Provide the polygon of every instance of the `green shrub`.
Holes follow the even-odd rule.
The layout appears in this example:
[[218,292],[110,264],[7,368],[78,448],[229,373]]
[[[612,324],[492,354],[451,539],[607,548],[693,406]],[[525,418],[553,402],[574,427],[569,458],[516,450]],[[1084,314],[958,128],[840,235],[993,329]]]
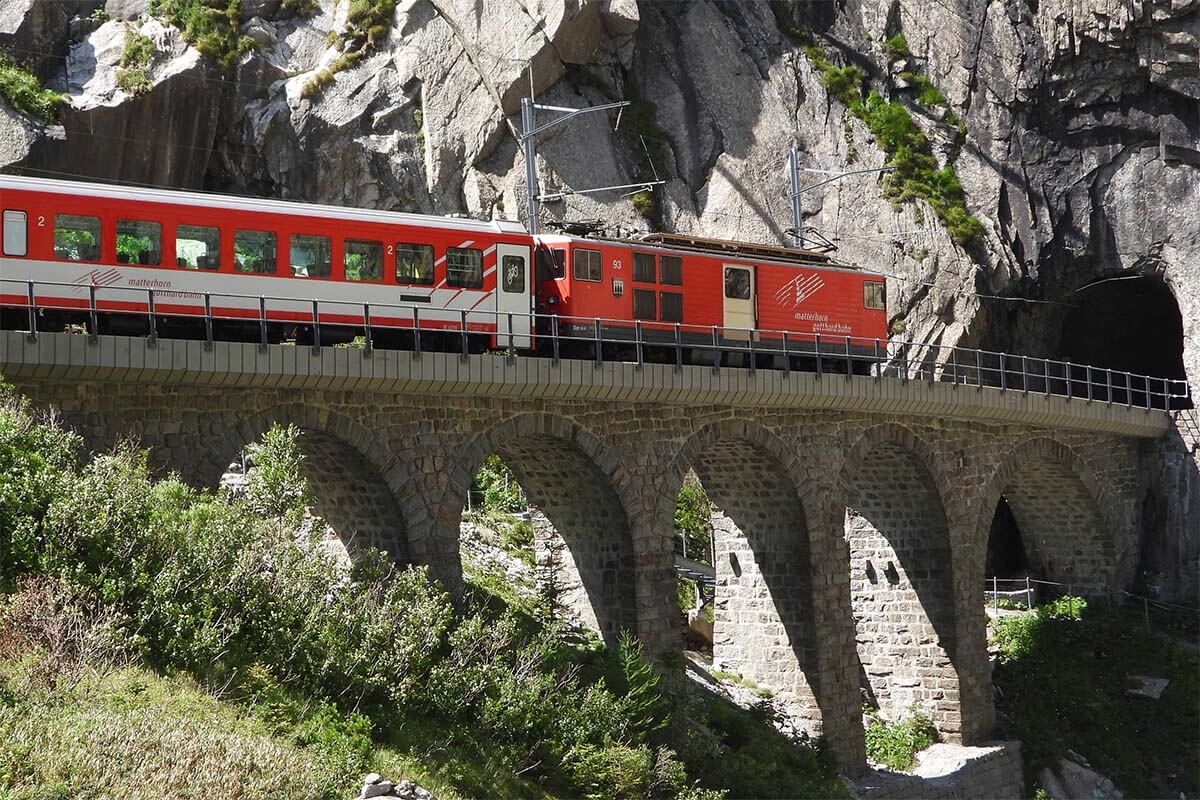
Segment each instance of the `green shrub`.
[[888,725],[874,713],[869,714],[871,720],[865,732],[867,756],[877,763],[902,771],[911,769],[916,764],[916,755],[938,740],[937,732],[930,720],[922,714],[910,708],[910,717]]
[[241,22],[239,0],[151,0],[149,12],[164,19],[181,30],[184,39],[204,55],[212,59],[222,67],[231,69],[243,55],[254,47],[254,40],[239,33]]
[[1077,596],[1062,596],[1045,605],[1037,607],[1037,613],[1042,616],[1057,619],[1081,619],[1088,606],[1087,600]]
[[885,41],[883,46],[885,55],[890,63],[907,57],[911,54],[904,35],[901,31]]
[[19,113],[40,118],[47,121],[53,121],[67,101],[65,95],[43,88],[36,76],[21,67],[4,54],[0,52],[0,95],[11,108]]
[[482,495],[482,502],[479,511],[483,513],[494,513],[509,514],[525,510],[528,506],[524,499],[519,485],[514,475],[498,456],[493,454],[487,457],[475,475],[472,482],[472,492]]
[[[24,402],[6,393],[0,405],[0,509],[5,557],[0,563],[5,592],[30,581],[51,581],[123,644],[121,653],[168,674],[186,673],[234,699],[277,738],[267,743],[213,735],[182,717],[164,728],[154,720],[104,716],[104,750],[119,766],[132,758],[149,769],[181,753],[207,770],[222,770],[222,759],[288,743],[287,753],[265,763],[295,763],[314,789],[295,796],[344,797],[347,782],[365,770],[370,737],[436,728],[510,777],[515,774],[568,795],[720,797],[725,787],[738,796],[838,797],[831,763],[818,748],[788,742],[741,712],[711,710],[694,719],[677,689],[667,687],[630,635],[613,651],[570,641],[562,628],[517,610],[485,606],[457,614],[446,593],[420,569],[395,570],[380,553],[360,559],[350,571],[333,560],[314,538],[323,527],[312,522],[295,429],[273,428],[251,450],[244,490],[191,490],[173,477],[152,479],[146,454],[127,445],[80,464],[78,439],[38,420]],[[0,773],[52,786],[60,774],[18,743],[31,735],[89,776],[97,763],[55,725],[48,734],[23,703],[28,693],[6,683],[0,669]],[[733,772],[712,766],[718,735],[729,749]],[[695,745],[680,733],[710,725],[709,746]],[[155,684],[144,680],[121,694],[155,693]],[[248,781],[246,766],[227,768],[231,780]],[[66,716],[86,736],[101,736],[94,727]],[[665,746],[676,738],[688,747],[680,758]],[[1,631],[11,639],[18,626],[6,621]],[[53,637],[25,637],[43,648]],[[232,796],[233,789],[212,789],[211,796]]]
[[928,139],[913,120],[907,108],[899,103],[884,101],[877,91],[871,91],[866,100],[853,103],[852,111],[864,121],[888,157],[887,164],[895,170],[884,179],[885,195],[900,203],[920,198],[926,200],[957,243],[965,246],[982,236],[982,225],[965,208],[965,196],[953,166],[948,164],[939,168]]
[[653,194],[648,190],[642,190],[635,193],[631,196],[631,202],[635,210],[644,217],[651,218],[654,216],[655,206]]
[[675,534],[683,537],[688,557],[694,560],[711,566],[712,514],[710,502],[699,480],[694,473],[689,471],[685,477],[679,492],[674,517]]

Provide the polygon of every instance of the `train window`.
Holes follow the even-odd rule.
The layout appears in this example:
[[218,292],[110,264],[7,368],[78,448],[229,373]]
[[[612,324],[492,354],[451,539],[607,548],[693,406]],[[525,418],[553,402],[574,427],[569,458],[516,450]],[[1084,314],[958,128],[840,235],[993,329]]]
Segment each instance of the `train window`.
[[154,222],[123,220],[117,221],[116,232],[116,249],[118,263],[156,266],[161,264],[162,238],[162,229],[161,224]]
[[656,294],[653,290],[633,289],[633,315],[634,319],[645,320],[656,320]]
[[669,256],[663,255],[660,260],[660,266],[661,270],[660,283],[665,285],[682,286],[682,258],[677,256]]
[[750,273],[748,269],[725,267],[725,297],[732,299],[750,299],[751,293],[751,282]]
[[27,212],[7,210],[3,212],[3,254],[7,256],[27,256]]
[[54,239],[54,253],[57,258],[72,261],[97,261],[100,257],[101,226],[100,219],[96,217],[59,214],[55,216]]
[[886,306],[886,284],[879,282],[864,282],[864,307],[868,309],[877,310],[885,310]]
[[575,249],[573,259],[573,277],[577,280],[598,282],[602,280],[601,257],[601,252],[597,250]]
[[654,254],[635,252],[633,256],[634,265],[633,276],[633,281],[653,283],[656,279],[656,259]]
[[345,243],[345,276],[347,280],[358,281],[380,281],[383,277],[383,246],[379,242],[348,240]]
[[522,256],[507,255],[502,259],[503,274],[502,285],[503,291],[511,293],[525,292],[525,260]]
[[452,247],[447,249],[446,263],[447,267],[447,286],[461,288],[478,289],[483,287],[482,251],[477,249]]
[[536,251],[537,276],[539,281],[563,278],[565,274],[565,251],[556,249],[552,250],[540,248]]
[[219,270],[220,265],[220,230],[215,227],[188,225],[178,225],[176,229],[176,263],[178,267],[189,269]]
[[683,322],[683,294],[676,292],[660,292],[660,319],[665,322]]
[[292,275],[296,277],[313,277],[326,278],[331,275],[331,243],[329,237],[294,234],[290,238],[290,264]]
[[397,279],[400,284],[429,285],[434,284],[434,252],[432,246],[427,245],[399,243],[396,247],[397,268]]
[[235,266],[238,272],[261,274],[274,274],[276,270],[276,237],[274,233],[257,231],[239,230],[235,232],[234,252]]

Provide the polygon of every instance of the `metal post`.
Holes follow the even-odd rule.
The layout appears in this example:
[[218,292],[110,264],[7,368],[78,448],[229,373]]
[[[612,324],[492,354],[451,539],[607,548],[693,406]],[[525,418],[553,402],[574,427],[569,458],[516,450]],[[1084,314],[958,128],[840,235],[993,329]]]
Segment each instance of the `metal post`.
[[419,359],[422,353],[421,331],[419,321],[419,308],[414,306],[412,309],[413,313],[414,357]]
[[1045,393],[1047,397],[1051,396],[1052,390],[1049,369],[1049,360],[1043,360],[1044,367]]
[[1106,368],[1106,390],[1107,404],[1111,405],[1113,401],[1112,380],[1112,372],[1111,368]]
[[1064,361],[1064,369],[1066,376],[1066,396],[1068,400],[1073,399],[1072,370],[1072,366],[1070,361]]
[[790,363],[790,350],[788,337],[789,335],[787,331],[783,331],[782,336],[783,362],[783,370],[785,378],[790,377],[791,366]]
[[713,372],[716,373],[720,371],[720,359],[721,353],[720,348],[719,331],[718,326],[712,326],[712,333],[713,357]]
[[315,299],[312,302],[313,336],[312,355],[319,355],[321,344],[320,328],[319,309],[319,301]]
[[644,363],[644,356],[642,338],[642,320],[635,320],[635,343],[636,363],[640,368]]
[[1127,399],[1127,407],[1132,409],[1132,374],[1129,372],[1125,372],[1125,383]]
[[513,324],[513,316],[512,312],[507,312],[508,336],[508,348],[510,361],[515,358],[515,340]]
[[977,349],[975,351],[976,358],[977,380],[977,390],[981,391],[983,386],[982,352],[981,350]]
[[364,321],[364,355],[369,355],[373,350],[373,341],[371,331],[371,325],[369,303],[363,303]]
[[[528,221],[527,225],[529,233],[535,236],[539,234],[538,215],[538,188],[536,164],[536,137],[533,133],[535,126],[535,112],[533,100],[530,96],[522,99],[521,107],[522,111],[522,134],[526,172],[527,204]],[[529,68],[532,72],[532,61]]]
[[551,316],[552,360],[554,364],[558,364],[560,360],[559,320],[557,314]]
[[683,364],[682,349],[681,328],[680,323],[676,322],[674,326],[675,358],[675,364],[677,369],[681,369]]
[[1162,380],[1163,386],[1164,408],[1167,412],[1171,412],[1171,391],[1169,379],[1163,378]]
[[951,348],[951,373],[954,384],[956,388],[959,382],[958,367],[958,348],[956,347]]
[[259,311],[260,315],[259,319],[260,325],[260,350],[266,351],[268,344],[268,331],[267,326],[266,303],[265,297],[260,295]]
[[156,345],[157,341],[156,318],[155,307],[155,297],[153,289],[147,289],[148,309],[147,313],[148,319],[148,330],[149,346],[152,347]]
[[993,604],[994,608],[998,609],[998,580],[996,576],[993,576]]
[[1002,352],[999,356],[1000,388],[1002,392],[1006,391],[1008,387],[1006,365],[1007,355]]
[[37,337],[37,316],[34,281],[27,281],[27,298],[29,333],[29,337],[30,341],[35,341]]
[[204,296],[204,312],[205,320],[206,348],[211,349],[214,342],[214,328],[212,315],[211,294],[205,291]]
[[876,338],[873,345],[873,358],[875,369],[875,383],[880,381],[883,369],[883,364],[881,356],[880,340]]
[[1147,412],[1151,410],[1152,404],[1151,387],[1150,376],[1143,376],[1143,380],[1145,389],[1146,402],[1145,403],[1145,408]]
[[791,208],[794,246],[798,249],[802,248],[803,238],[801,232],[801,207],[797,148],[793,147],[789,151],[789,165],[791,192]]
[[749,370],[752,374],[756,368],[756,357],[755,334],[755,330],[751,328],[748,332],[749,350]]
[[467,310],[463,308],[460,312],[461,344],[461,360],[466,361],[469,357],[469,340],[468,327]]
[[1028,384],[1029,382],[1028,359],[1026,355],[1021,355],[1022,383],[1022,390],[1024,394],[1028,394],[1029,388]]
[[601,321],[595,317],[594,322],[595,365],[599,367],[603,362]]
[[1094,398],[1092,378],[1092,368],[1090,364],[1085,366],[1085,375],[1087,383],[1087,402],[1091,403]]
[[1027,574],[1025,577],[1026,588],[1027,602],[1027,608],[1031,610],[1033,609],[1032,600],[1032,592],[1030,579]]
[[823,371],[821,348],[821,338],[819,333],[816,333],[814,347],[816,358],[816,377],[818,380],[822,377]]
[[907,384],[909,379],[909,364],[911,341],[911,337],[910,339],[902,341],[901,345],[902,357],[902,383]]
[[94,284],[89,284],[89,323],[90,327],[89,331],[90,337],[94,340],[98,335],[98,313],[96,297],[96,288]]
[[846,379],[848,383],[851,379],[853,374],[853,361],[851,340],[851,336],[846,336],[845,339],[847,364],[846,373]]

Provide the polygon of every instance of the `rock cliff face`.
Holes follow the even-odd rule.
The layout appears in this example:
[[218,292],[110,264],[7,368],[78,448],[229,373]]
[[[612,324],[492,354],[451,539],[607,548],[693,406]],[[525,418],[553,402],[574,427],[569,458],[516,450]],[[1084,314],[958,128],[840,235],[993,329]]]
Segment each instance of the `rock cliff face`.
[[[538,168],[544,191],[561,191],[663,178],[648,219],[620,194],[573,195],[542,207],[545,218],[600,218],[635,229],[649,226],[776,243],[790,223],[785,164],[788,147],[799,146],[803,167],[840,170],[880,167],[887,159],[865,124],[828,90],[810,50],[816,46],[830,63],[862,69],[866,85],[905,102],[941,163],[953,163],[983,235],[966,249],[957,245],[923,201],[894,206],[875,175],[850,176],[803,194],[804,221],[838,245],[837,257],[886,272],[896,327],[915,339],[1053,356],[1074,354],[1070,327],[1093,296],[1080,290],[1096,281],[1134,276],[1169,288],[1167,304],[1118,312],[1102,345],[1088,352],[1179,350],[1180,341],[1151,341],[1143,331],[1146,314],[1182,312],[1183,363],[1192,382],[1200,377],[1200,0],[838,0],[826,3],[731,0],[402,0],[355,64],[335,72],[355,19],[348,0],[241,0],[239,32],[255,45],[224,69],[139,0],[80,0],[73,19],[47,0],[11,0],[0,9],[0,45],[71,102],[55,125],[42,125],[0,106],[0,163],[35,174],[75,175],[410,211],[519,217],[525,212],[524,165],[516,136],[521,98],[533,90],[544,103],[575,106],[634,98],[616,131],[614,115],[590,114],[547,134],[539,143]],[[1154,569],[1178,581],[1180,561],[1195,565],[1200,513],[1195,434],[1182,434],[1156,455],[1160,480],[1147,490]],[[129,28],[154,40],[148,90],[133,96],[115,81]],[[911,73],[927,78],[946,100],[931,110],[913,101]],[[903,32],[909,53],[892,65],[883,42]],[[354,0],[356,5],[388,9],[387,0]],[[315,86],[324,69],[333,80]]]

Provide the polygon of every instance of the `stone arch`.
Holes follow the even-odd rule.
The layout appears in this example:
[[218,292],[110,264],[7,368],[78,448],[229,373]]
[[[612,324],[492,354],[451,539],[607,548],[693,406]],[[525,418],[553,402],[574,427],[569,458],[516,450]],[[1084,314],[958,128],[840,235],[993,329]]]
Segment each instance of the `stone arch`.
[[469,440],[452,458],[445,491],[437,514],[438,539],[457,541],[463,506],[474,474],[490,454],[498,454],[522,486],[531,504],[541,512],[534,518],[537,538],[560,537],[566,546],[552,573],[558,602],[582,622],[596,629],[607,644],[613,645],[622,631],[639,632],[638,591],[631,517],[635,504],[633,488],[617,454],[590,432],[566,418],[544,413],[526,413],[501,421]]
[[1069,584],[1072,591],[1103,592],[1118,576],[1120,567],[1115,551],[1115,527],[1110,506],[1117,501],[1111,488],[1100,483],[1084,461],[1068,446],[1050,437],[1037,437],[1023,442],[1009,452],[982,492],[977,528],[986,539],[998,503],[1005,498],[1020,530],[1027,563],[1034,577]]
[[397,461],[374,434],[350,418],[337,413],[309,406],[289,405],[270,409],[221,429],[206,451],[199,455],[184,478],[195,485],[215,487],[247,445],[260,439],[274,424],[293,425],[301,431],[300,446],[305,456],[301,468],[313,498],[312,512],[323,518],[350,554],[362,546],[380,548],[397,563],[404,565],[421,558],[410,546],[407,521],[411,513],[398,499],[403,478]]
[[671,530],[675,499],[689,468],[695,470],[713,507],[716,585],[713,667],[732,670],[773,691],[791,707],[794,719],[815,734],[823,732],[835,702],[827,696],[833,689],[822,685],[818,652],[819,640],[813,588],[814,572],[806,498],[808,491],[800,469],[799,457],[775,435],[754,422],[728,419],[709,424],[694,432],[680,448],[664,478],[658,529]]
[[838,481],[845,501],[845,536],[850,558],[851,607],[853,612],[862,689],[889,719],[903,716],[911,705],[923,710],[947,739],[958,740],[962,732],[960,695],[958,610],[956,600],[953,552],[946,501],[950,485],[934,450],[910,429],[890,423],[867,428],[849,449]]

